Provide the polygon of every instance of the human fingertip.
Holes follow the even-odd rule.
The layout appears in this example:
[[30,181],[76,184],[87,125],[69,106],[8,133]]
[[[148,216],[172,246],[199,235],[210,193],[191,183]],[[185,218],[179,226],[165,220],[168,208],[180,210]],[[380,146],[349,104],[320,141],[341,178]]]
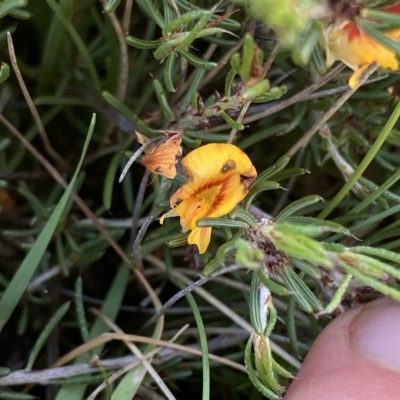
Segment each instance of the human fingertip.
[[344,313],[336,318],[325,328],[314,342],[297,375],[283,400],[335,400],[339,399],[354,400],[375,399],[396,400],[400,399],[400,303],[386,298],[382,298]]
[[382,367],[394,370],[400,372],[400,303],[389,299],[384,298],[368,304],[364,307],[361,312],[354,317],[349,326],[350,338],[350,343],[354,351],[361,356],[368,358],[370,362],[376,363]]

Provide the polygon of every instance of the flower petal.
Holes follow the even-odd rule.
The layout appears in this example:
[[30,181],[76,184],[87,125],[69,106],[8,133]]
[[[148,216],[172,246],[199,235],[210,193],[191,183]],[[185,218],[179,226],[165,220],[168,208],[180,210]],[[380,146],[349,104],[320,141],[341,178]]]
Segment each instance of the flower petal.
[[209,212],[208,217],[218,218],[227,214],[232,211],[237,204],[245,197],[248,192],[248,188],[241,182],[241,178],[236,174],[225,178],[225,179],[220,181],[222,185],[219,191],[218,195],[215,199]]
[[[361,65],[374,63],[383,68],[387,68],[393,70],[398,70],[398,63],[394,52],[376,41],[371,37],[365,33],[359,31],[359,34],[355,33],[354,24],[349,23],[344,28],[345,32],[348,33],[349,39],[349,48],[357,58],[358,58],[362,61]],[[400,36],[400,30],[393,30],[384,34],[394,40],[397,40]]]
[[212,179],[232,171],[240,175],[251,178],[255,178],[257,174],[255,169],[247,155],[240,149],[234,145],[221,143],[212,143],[201,147],[188,154],[182,161],[184,172],[190,181],[197,181],[205,179]]
[[335,25],[331,25],[323,31],[322,44],[326,49],[326,63],[329,68],[336,60],[340,60],[353,70],[357,70],[358,66],[362,64],[362,60],[353,53],[349,47],[348,42],[348,36],[340,26]]
[[188,243],[191,244],[196,244],[198,248],[198,250],[200,254],[204,254],[206,251],[210,242],[211,238],[211,234],[212,228],[210,227],[200,227],[202,228],[196,227],[190,234],[188,238]]
[[249,158],[242,150],[231,144],[210,144],[194,150],[182,160],[185,174],[189,180],[171,196],[170,205],[174,208],[159,219],[162,224],[165,218],[173,216],[180,216],[180,223],[184,232],[191,230],[188,240],[188,244],[196,244],[201,254],[205,252],[210,242],[211,236],[211,227],[197,227],[197,221],[202,218],[207,217],[217,218],[227,214],[243,199],[248,192],[251,183],[257,175],[256,171]]
[[365,64],[355,71],[350,78],[348,83],[350,88],[353,89],[354,89],[359,82],[364,72],[369,68],[371,64]]
[[175,214],[180,216],[180,223],[184,231],[196,228],[196,224],[199,219],[208,216],[208,209],[206,205],[202,200],[195,197],[192,197],[188,199],[181,202],[175,209]]
[[[326,48],[327,56],[327,66],[332,65],[335,60],[340,60],[358,73],[358,68],[374,63],[383,68],[387,68],[396,71],[399,67],[396,55],[393,51],[374,40],[373,38],[359,29],[355,23],[347,21],[340,25],[332,25],[324,30],[323,39],[323,44]],[[400,29],[385,32],[386,36],[396,41],[400,38]]]

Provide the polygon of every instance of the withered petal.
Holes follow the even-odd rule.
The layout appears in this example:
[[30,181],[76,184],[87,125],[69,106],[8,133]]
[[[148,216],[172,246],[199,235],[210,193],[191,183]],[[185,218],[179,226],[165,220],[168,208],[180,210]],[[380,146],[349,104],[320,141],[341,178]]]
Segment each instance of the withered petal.
[[142,159],[142,163],[146,168],[152,172],[166,177],[172,180],[176,175],[176,165],[175,165],[177,161],[176,157],[182,154],[181,140],[180,136],[175,135],[174,137],[163,141],[154,147],[150,154],[145,155]]

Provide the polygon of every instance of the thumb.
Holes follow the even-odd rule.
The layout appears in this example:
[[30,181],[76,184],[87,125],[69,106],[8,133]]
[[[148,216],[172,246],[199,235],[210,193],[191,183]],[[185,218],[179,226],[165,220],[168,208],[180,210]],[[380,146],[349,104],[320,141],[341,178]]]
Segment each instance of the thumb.
[[389,299],[383,298],[344,313],[332,321],[322,332],[313,345],[296,377],[283,400],[336,400],[340,399],[353,400],[375,399],[400,400],[400,304]]

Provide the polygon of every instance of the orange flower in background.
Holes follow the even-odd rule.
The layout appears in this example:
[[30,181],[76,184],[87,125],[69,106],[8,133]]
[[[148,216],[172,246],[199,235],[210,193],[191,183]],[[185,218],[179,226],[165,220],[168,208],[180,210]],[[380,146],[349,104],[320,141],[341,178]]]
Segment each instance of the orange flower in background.
[[0,190],[0,211],[5,210],[3,211],[10,210],[15,207],[15,203],[11,196],[10,196],[6,190]]
[[[349,79],[349,85],[352,89],[356,86],[362,74],[371,64],[376,63],[379,67],[395,70],[399,69],[398,61],[395,52],[381,44],[366,33],[360,30],[354,22],[347,21],[339,25],[332,25],[324,30],[323,44],[327,52],[327,67],[331,66],[335,60],[340,60],[356,72]],[[384,32],[385,36],[393,40],[398,41],[400,37],[400,29],[397,29]],[[400,13],[400,3],[385,9],[383,11],[395,13]]]
[[160,218],[160,223],[163,224],[165,218],[179,216],[183,232],[191,231],[188,240],[188,244],[196,244],[201,255],[206,251],[211,239],[212,227],[197,227],[197,221],[204,217],[216,218],[226,215],[247,195],[250,185],[258,174],[247,155],[239,148],[231,144],[209,144],[194,150],[181,160],[188,181],[172,195],[170,202],[171,210]]

